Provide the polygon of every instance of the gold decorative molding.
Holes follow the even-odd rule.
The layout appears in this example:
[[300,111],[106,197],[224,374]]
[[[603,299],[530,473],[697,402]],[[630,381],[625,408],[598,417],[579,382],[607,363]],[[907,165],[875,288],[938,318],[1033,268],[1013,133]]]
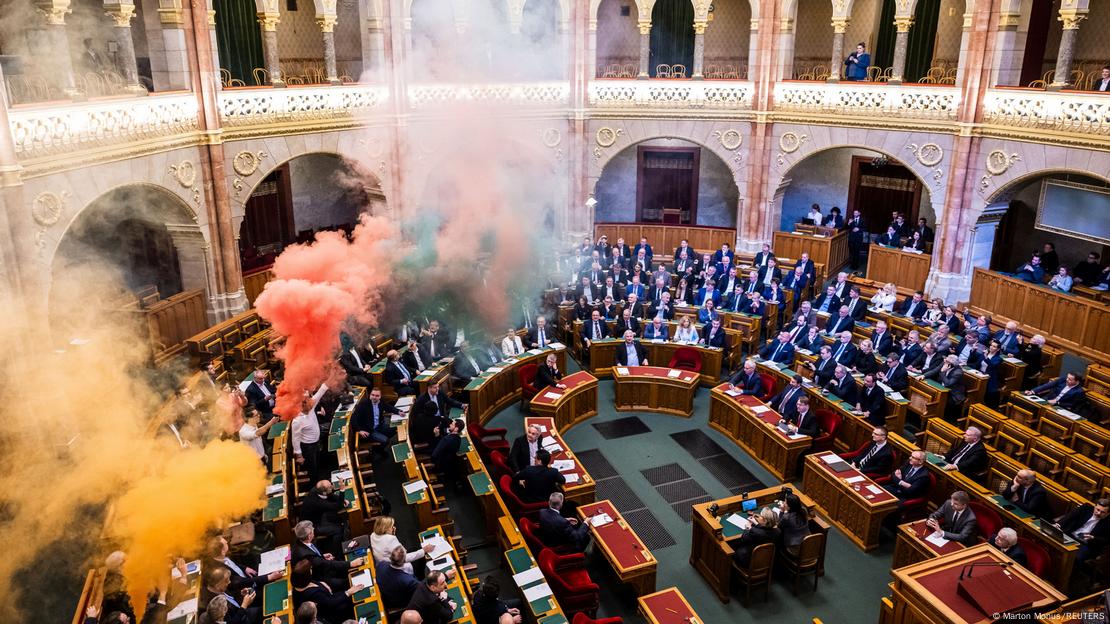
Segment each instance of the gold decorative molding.
[[67,190],[57,193],[47,191],[39,194],[33,201],[31,209],[31,214],[34,221],[43,228],[47,228],[57,224],[64,212],[70,194]]
[[912,143],[907,146],[907,150],[914,154],[919,162],[927,167],[931,167],[940,163],[944,155],[943,149],[938,144],[929,142],[919,146],[915,143]]
[[693,26],[695,35],[704,35],[707,26],[707,22],[694,22]]
[[894,18],[894,24],[896,27],[896,31],[900,33],[908,33],[914,22],[914,18],[911,16],[902,16]]
[[258,22],[262,27],[263,31],[268,32],[277,32],[277,26],[280,22],[280,13],[261,12],[257,14]]
[[267,153],[263,151],[253,152],[244,150],[237,153],[232,162],[233,168],[237,174],[243,177],[248,177],[255,173],[259,166],[262,159],[267,157]]
[[619,136],[623,135],[623,130],[619,128],[615,129],[608,127],[601,127],[596,133],[595,139],[598,146],[604,148],[608,148],[615,144]]
[[845,34],[849,21],[849,17],[833,17],[831,23],[832,27],[835,34]]
[[44,19],[46,25],[55,26],[60,26],[65,24],[65,16],[72,12],[69,0],[36,0],[35,7],[38,12]]
[[787,17],[781,17],[779,23],[779,32],[784,33],[790,33],[794,31],[794,19]]
[[207,22],[209,26],[214,27],[216,26],[216,10],[207,10]]
[[1078,30],[1080,22],[1087,18],[1087,11],[1084,9],[1066,9],[1062,8],[1059,13],[1057,20],[1063,22],[1063,30]]
[[649,35],[651,31],[652,26],[650,21],[639,21],[638,24],[638,28],[641,35]]
[[120,3],[120,4],[105,5],[105,15],[113,20],[115,26],[119,28],[130,28],[132,19],[135,13],[135,6],[131,4]]
[[326,15],[317,15],[315,21],[323,33],[330,33],[334,32],[334,28],[337,23],[337,15],[324,14]]
[[759,30],[760,19],[756,18],[750,19],[750,31],[755,32]]

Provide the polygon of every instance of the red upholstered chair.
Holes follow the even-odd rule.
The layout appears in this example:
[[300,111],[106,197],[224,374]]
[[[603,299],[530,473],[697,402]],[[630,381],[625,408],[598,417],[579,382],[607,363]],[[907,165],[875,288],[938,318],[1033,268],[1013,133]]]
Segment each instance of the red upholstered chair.
[[467,424],[467,428],[470,440],[474,444],[482,458],[488,460],[492,451],[508,452],[509,444],[505,439],[508,430],[504,428],[496,428],[486,429],[476,422],[471,422]]
[[668,365],[671,368],[687,370],[700,373],[703,364],[700,352],[695,349],[688,347],[679,347],[675,352]]
[[929,493],[936,485],[936,477],[931,471],[928,475],[930,483],[928,490],[921,497],[903,500],[901,509],[903,522],[919,519],[924,516],[927,511],[927,505],[929,501]]
[[623,619],[619,617],[615,617],[598,619],[592,619],[583,613],[580,612],[575,615],[572,621],[572,624],[623,624]]
[[498,485],[507,506],[514,517],[536,517],[539,511],[548,506],[546,502],[535,502],[537,503],[524,502],[515,492],[512,485],[512,477],[509,475],[501,475]]
[[[884,484],[891,481],[891,473],[873,472],[864,471],[864,474],[878,484]],[[854,451],[840,454],[842,458],[850,462],[864,454],[864,450],[869,443],[866,443]],[[893,454],[892,466],[899,466],[897,452],[892,450]]]
[[585,555],[581,553],[569,555],[560,555],[551,549],[546,548],[540,551],[538,558],[539,567],[548,581],[557,600],[564,609],[571,612],[584,611],[590,614],[595,613],[598,605],[599,587],[590,577],[585,567]]
[[1028,563],[1026,567],[1040,578],[1047,569],[1051,559],[1047,550],[1040,544],[1035,541],[1022,537],[1018,537],[1018,545],[1026,552]]
[[761,401],[768,402],[774,395],[775,380],[770,374],[764,373],[758,373],[761,379],[761,383],[764,390],[763,395],[759,397]]
[[[532,552],[540,552],[544,549],[549,547],[544,544],[539,536],[539,524],[526,517],[521,517],[518,522],[521,533]],[[574,550],[568,546],[562,546],[554,549],[559,554],[574,554]]]
[[518,374],[522,393],[521,394],[522,405],[526,407],[529,402],[538,392],[538,389],[533,386],[539,366],[534,363],[529,363],[524,365],[519,369]]
[[495,481],[499,481],[502,476],[513,476],[514,472],[508,464],[505,454],[499,451],[493,451],[490,455],[490,462],[492,465],[492,476]]
[[968,502],[968,507],[974,512],[977,525],[977,529],[980,536],[985,540],[994,535],[1004,526],[1003,520],[997,512],[986,505],[977,501],[973,500]]
[[820,432],[814,439],[811,447],[810,452],[822,452],[831,450],[835,439],[835,435],[841,421],[840,416],[831,410],[825,409],[818,409],[814,411],[818,420]]

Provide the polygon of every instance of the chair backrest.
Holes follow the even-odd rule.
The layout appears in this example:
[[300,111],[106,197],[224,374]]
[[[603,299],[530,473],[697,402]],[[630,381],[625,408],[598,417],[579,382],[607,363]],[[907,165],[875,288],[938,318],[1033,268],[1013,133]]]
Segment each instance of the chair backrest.
[[672,73],[671,66],[666,64],[658,64],[656,70],[656,77],[661,78],[672,78]]
[[521,517],[519,521],[519,526],[521,533],[527,544],[533,551],[538,552],[543,549],[543,545],[537,534],[539,526],[526,517]]
[[499,480],[502,476],[511,478],[513,472],[507,463],[506,457],[501,453],[497,451],[493,451],[490,455],[490,458],[495,474],[494,478]]
[[978,532],[985,539],[997,533],[1004,525],[1000,516],[997,512],[980,502],[972,500],[968,502],[968,507],[972,510],[975,515]]
[[774,393],[775,381],[771,374],[761,372],[759,373],[764,391],[761,400],[765,401],[769,400]]
[[769,577],[773,566],[776,548],[774,543],[766,543],[758,546],[752,551],[751,556],[750,563],[748,567],[749,575],[754,580],[758,580],[763,577]]
[[520,368],[518,372],[519,379],[522,387],[531,386],[535,380],[538,369],[538,365],[534,363],[527,363]]
[[815,413],[818,420],[819,425],[825,436],[834,436],[840,424],[840,416],[831,410],[823,409],[817,409]]
[[816,566],[824,547],[825,537],[824,533],[812,533],[804,538],[799,547],[797,559],[799,568],[807,568]]
[[672,358],[670,365],[672,367],[682,368],[698,366],[700,367],[702,360],[700,352],[695,349],[688,347],[679,347],[675,352]]
[[1028,538],[1018,537],[1018,544],[1025,552],[1027,556],[1027,568],[1039,577],[1047,570],[1050,560],[1050,556],[1046,549],[1040,544]]
[[568,591],[570,587],[564,580],[562,576],[557,569],[557,563],[558,555],[551,548],[543,548],[537,557],[540,568],[549,583],[556,586],[552,588],[557,591],[557,598],[560,592]]

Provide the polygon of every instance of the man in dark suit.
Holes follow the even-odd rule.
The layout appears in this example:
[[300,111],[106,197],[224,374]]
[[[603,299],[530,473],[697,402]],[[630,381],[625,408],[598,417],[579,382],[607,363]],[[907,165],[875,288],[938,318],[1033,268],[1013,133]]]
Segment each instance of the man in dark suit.
[[853,336],[850,331],[843,331],[838,336],[838,341],[831,346],[832,350],[832,358],[839,364],[849,367],[853,367],[857,353],[857,349],[851,342]]
[[1077,553],[1077,562],[1083,562],[1098,557],[1110,541],[1110,499],[1103,498],[1098,500],[1095,505],[1084,504],[1057,520],[1056,525],[1070,535],[1074,536],[1080,543],[1080,547]]
[[291,554],[291,562],[295,564],[304,559],[308,559],[312,566],[312,575],[315,580],[325,582],[336,591],[349,585],[348,574],[350,570],[361,567],[365,561],[365,557],[360,557],[347,561],[338,559],[330,552],[324,552],[314,544],[315,530],[312,521],[303,520],[294,525],[294,533],[296,540],[292,545]]
[[908,371],[901,361],[899,355],[895,352],[890,352],[886,357],[886,368],[877,373],[877,379],[881,381],[895,391],[901,392],[906,390],[909,385]]
[[701,341],[708,347],[724,348],[726,343],[726,330],[721,326],[721,322],[719,317],[712,319],[709,327],[704,329],[704,333],[701,337]]
[[840,303],[842,307],[847,308],[848,314],[855,322],[861,322],[865,320],[867,309],[867,303],[861,299],[858,286],[852,286],[849,291],[848,298]]
[[450,354],[453,350],[453,341],[450,336],[448,331],[442,330],[437,320],[432,320],[429,324],[428,328],[421,333],[421,343],[427,351],[430,359],[429,363]]
[[256,370],[253,374],[252,382],[248,385],[245,394],[248,401],[255,409],[263,415],[262,420],[267,420],[271,414],[276,401],[276,388],[271,384],[266,381],[266,373],[261,370]]
[[595,310],[591,313],[591,319],[583,323],[582,332],[582,337],[587,350],[593,340],[599,340],[607,338],[609,335],[608,327],[605,321],[601,317],[599,311]]
[[771,245],[767,243],[763,243],[761,251],[755,254],[753,265],[758,268],[766,265],[768,259],[776,257],[771,249]]
[[1084,397],[1085,392],[1081,385],[1081,380],[1077,374],[1070,372],[1054,380],[1043,384],[1025,392],[1026,395],[1035,395],[1047,399],[1047,404],[1070,410],[1077,406]]
[[885,424],[885,414],[886,410],[885,395],[882,389],[877,386],[874,374],[869,373],[863,376],[863,387],[859,389],[856,401],[856,410],[870,423],[877,426]]
[[945,503],[931,514],[926,522],[927,526],[935,531],[942,532],[945,539],[958,542],[968,546],[974,545],[977,537],[977,524],[974,512],[968,507],[969,497],[965,491],[955,491]]
[[840,298],[836,296],[834,287],[830,285],[826,288],[824,292],[814,300],[812,306],[815,311],[833,314],[838,310],[841,304]]
[[824,388],[825,391],[852,405],[856,404],[857,392],[856,384],[854,379],[849,373],[847,368],[843,365],[839,365],[835,368],[833,377]]
[[517,487],[521,497],[526,502],[542,502],[547,500],[551,493],[559,490],[566,482],[565,477],[558,471],[550,467],[551,457],[550,452],[541,448],[536,453],[534,463],[516,473],[513,478],[514,483]]
[[935,343],[928,341],[922,344],[921,352],[913,362],[908,365],[908,369],[920,374],[927,378],[932,378],[944,363],[944,356],[937,351]]
[[452,365],[452,375],[464,384],[468,383],[475,377],[481,374],[483,367],[481,360],[483,356],[483,351],[472,347],[469,342],[464,340],[460,346],[459,350],[455,355]]
[[904,315],[916,319],[921,319],[927,310],[928,306],[921,291],[916,291],[911,297],[906,299],[898,311]]
[[453,615],[458,605],[449,598],[447,591],[448,581],[444,572],[436,570],[429,570],[424,581],[415,589],[406,609],[419,612],[423,624],[447,624],[453,620]]
[[1024,566],[1028,566],[1028,560],[1025,552],[1018,542],[1018,537],[1015,530],[1008,527],[1004,527],[995,535],[988,540],[989,544],[997,549],[1007,556],[1019,565]]
[[542,433],[538,425],[532,424],[527,427],[524,435],[515,439],[510,449],[507,462],[511,469],[518,472],[534,464],[536,455],[541,449],[541,441]]
[[360,440],[371,440],[379,444],[386,444],[394,433],[390,420],[391,415],[401,413],[391,402],[382,399],[380,389],[374,388],[364,395],[356,404],[352,412],[352,424]]
[[539,389],[551,386],[561,389],[567,387],[559,382],[564,374],[558,369],[557,356],[553,353],[549,353],[545,359],[544,363],[538,366],[535,379],[534,386]]
[[793,418],[784,420],[788,423],[788,429],[793,433],[813,437],[819,435],[819,425],[816,415],[811,411],[809,397],[803,396],[796,401],[796,410]]
[[764,390],[761,377],[756,373],[756,363],[749,359],[744,362],[742,370],[733,375],[729,380],[730,389],[740,389],[742,394],[760,396],[764,394]]
[[[354,385],[366,387],[371,386],[370,373],[373,363],[377,359],[376,355],[367,349],[361,348],[352,344],[341,352],[338,361],[346,373],[348,382]],[[368,344],[369,348],[374,345]]]
[[801,383],[802,378],[801,375],[792,375],[786,386],[769,401],[768,405],[777,412],[783,419],[790,420],[797,412],[796,406],[799,399],[806,395]]
[[926,457],[924,451],[916,450],[911,453],[906,464],[893,472],[891,481],[884,487],[898,498],[900,502],[925,496],[929,488],[930,482],[928,469],[925,465]]
[[867,227],[862,218],[859,210],[853,210],[852,216],[848,221],[845,227],[848,231],[848,240],[851,259],[851,268],[854,270],[859,268],[862,252],[869,235]]
[[389,559],[380,561],[376,565],[376,580],[386,609],[399,609],[408,604],[421,582],[411,573],[406,570],[406,552],[403,546],[399,545],[390,552]]
[[688,245],[688,239],[682,239],[679,244],[675,249],[673,256],[674,261],[681,260],[682,254],[686,254],[687,257],[692,260],[696,255],[696,251]]
[[855,323],[854,319],[850,316],[846,305],[840,305],[833,317],[828,320],[824,332],[827,336],[832,336],[840,334],[844,332],[850,332],[854,329]]
[[227,567],[214,567],[205,571],[204,586],[201,591],[201,598],[211,601],[214,597],[221,596],[226,600],[228,609],[224,619],[228,624],[259,624],[262,620],[262,611],[261,606],[253,604],[262,594],[249,586],[237,592],[232,592],[230,587],[231,573]]
[[974,368],[978,368],[983,358],[983,349],[979,341],[979,332],[972,330],[967,332],[956,346],[955,351],[961,365],[965,365]]
[[428,368],[434,361],[424,343],[419,342],[414,336],[409,341],[407,348],[401,359],[411,373],[418,374]]
[[818,356],[815,362],[806,364],[814,371],[814,383],[819,386],[823,387],[832,379],[837,365],[836,361],[832,358],[832,348],[828,345],[822,345],[818,351]]
[[344,522],[338,514],[348,506],[343,497],[335,492],[332,483],[328,480],[320,480],[304,496],[298,518],[312,522],[317,540],[321,542],[322,551],[336,555],[340,554],[340,543],[343,536]]
[[879,320],[876,324],[871,338],[873,345],[874,351],[885,357],[885,356],[894,351],[894,342],[892,334],[888,331],[887,323],[883,320]]
[[1098,92],[1110,92],[1110,66],[1105,66],[1101,68],[1100,75],[1092,84],[1092,90]]
[[428,391],[418,397],[414,402],[412,407],[413,413],[422,413],[426,411],[433,416],[446,419],[450,416],[451,409],[462,409],[465,414],[468,410],[468,406],[448,396],[446,392],[442,392],[439,382],[431,382],[428,387]]
[[673,319],[675,314],[674,305],[669,291],[664,291],[658,304],[653,304],[648,308],[647,318],[660,318],[666,321]]
[[626,307],[622,312],[621,318],[618,320],[614,329],[614,334],[623,336],[626,331],[631,330],[634,334],[639,335],[641,331],[641,324],[639,320],[632,315],[632,310]]
[[640,256],[640,251],[642,250],[648,264],[652,263],[653,253],[652,246],[648,243],[647,238],[642,237],[637,245],[632,249],[632,257],[636,258]]
[[557,343],[558,339],[553,337],[551,330],[546,325],[546,318],[542,316],[538,316],[535,321],[535,327],[527,334],[527,343],[530,348],[547,348],[553,341]]
[[251,568],[232,559],[229,555],[229,546],[227,540],[222,536],[210,538],[206,550],[206,556],[202,563],[203,570],[206,575],[210,569],[219,568],[226,568],[231,576],[228,591],[233,596],[239,596],[244,588],[251,588],[259,592],[266,583],[276,580],[283,575],[283,571],[275,571],[266,576],[260,576]]
[[966,387],[963,378],[964,371],[959,365],[957,356],[953,354],[946,357],[942,365],[930,375],[926,375],[926,379],[932,379],[949,389],[947,404],[945,408],[945,419],[951,422],[956,422],[961,412],[963,403],[966,399]]
[[795,351],[794,346],[790,341],[790,332],[783,331],[778,333],[778,339],[769,343],[762,348],[759,353],[761,358],[780,364],[789,366],[793,361]]
[[465,422],[461,419],[453,419],[435,445],[431,455],[434,466],[442,481],[446,483],[457,483],[462,476],[462,459],[458,454],[461,448],[461,433],[465,428]]
[[801,295],[806,286],[810,283],[804,271],[804,267],[796,266],[794,270],[786,275],[781,284],[782,289],[793,291],[795,308],[801,299]]
[[635,334],[630,330],[626,330],[623,335],[624,343],[616,349],[616,362],[618,366],[648,366],[647,352],[641,344],[635,340]]
[[988,457],[982,441],[982,433],[977,427],[968,427],[964,432],[962,441],[952,446],[944,457],[945,463],[943,469],[949,471],[957,470],[965,474],[973,477],[984,470],[987,465]]
[[1012,482],[1001,489],[1001,496],[1017,507],[1037,517],[1048,517],[1052,511],[1048,503],[1048,496],[1044,486],[1038,482],[1036,473],[1029,469],[1022,469],[1017,472]]
[[588,547],[590,540],[590,533],[587,524],[581,522],[576,518],[563,516],[564,495],[560,492],[554,492],[548,496],[549,507],[539,512],[539,537],[545,546],[553,548],[568,547],[577,552],[583,552]]
[[888,432],[885,427],[879,426],[873,429],[871,441],[861,449],[859,453],[852,459],[851,465],[869,477],[875,478],[888,475],[893,468],[894,454],[892,447],[887,441]]
[[899,361],[906,366],[912,365],[923,351],[918,330],[910,330],[905,337],[896,343],[896,350],[899,354]]

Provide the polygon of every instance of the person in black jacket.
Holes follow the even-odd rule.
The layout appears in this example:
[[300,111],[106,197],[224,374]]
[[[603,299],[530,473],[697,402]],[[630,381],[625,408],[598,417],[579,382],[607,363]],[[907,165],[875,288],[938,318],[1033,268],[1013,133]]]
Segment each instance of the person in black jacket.
[[332,483],[328,480],[320,480],[305,496],[298,516],[299,520],[312,522],[317,538],[322,539],[321,546],[323,550],[336,556],[340,555],[340,544],[342,540],[344,531],[344,523],[339,514],[348,506],[343,496],[335,492]]
[[891,352],[886,357],[886,367],[878,372],[876,378],[889,386],[892,390],[900,392],[905,391],[909,386],[909,379],[907,369],[896,352]]
[[539,536],[544,545],[552,548],[565,547],[571,548],[576,552],[584,552],[589,544],[591,536],[588,526],[576,517],[568,515],[565,498],[561,492],[553,492],[548,498],[548,507],[541,510],[538,515]]
[[782,511],[779,521],[779,529],[781,530],[783,546],[792,553],[796,554],[802,541],[809,533],[809,516],[807,511],[798,496],[789,493],[780,504]]
[[471,602],[474,612],[476,624],[517,624],[521,623],[520,604],[519,599],[501,600],[500,595],[500,585],[491,577],[486,578],[474,592]]
[[786,386],[769,401],[768,405],[777,412],[783,419],[790,420],[797,412],[796,406],[799,399],[805,396],[805,391],[801,384],[803,377],[800,375],[792,375]]
[[988,457],[982,441],[982,433],[977,427],[968,427],[964,432],[962,441],[953,445],[944,457],[946,463],[942,468],[950,472],[956,470],[973,477],[987,468]]
[[547,501],[551,493],[559,490],[566,481],[565,477],[558,471],[550,467],[551,457],[550,452],[541,448],[536,452],[535,463],[519,471],[513,478],[514,483],[518,488],[522,499],[526,502],[542,502]]
[[353,409],[351,421],[356,434],[360,440],[366,440],[376,442],[379,446],[386,444],[391,439],[395,432],[391,425],[391,415],[400,413],[393,403],[382,399],[381,390],[374,388],[362,396]]
[[423,583],[416,589],[406,608],[417,611],[423,619],[423,624],[447,624],[452,621],[454,613],[458,605],[448,597],[447,590],[448,582],[445,574],[441,571],[431,570],[427,574]]
[[204,582],[205,586],[203,594],[210,597],[204,606],[217,598],[224,598],[229,606],[224,620],[230,624],[256,624],[262,620],[261,606],[254,606],[254,601],[262,595],[252,587],[242,588],[237,595],[229,594],[231,574],[227,568],[217,567],[209,570],[205,573]]
[[1008,527],[1004,527],[995,535],[990,538],[988,543],[1009,557],[1015,562],[1023,567],[1028,565],[1028,561],[1027,556],[1024,550],[1018,543],[1018,537],[1015,530]]
[[856,410],[870,423],[877,426],[884,425],[886,408],[885,394],[881,388],[877,386],[874,374],[866,374],[863,379],[864,385],[859,390],[856,402]]
[[741,536],[734,545],[733,560],[742,568],[746,568],[750,565],[752,551],[758,546],[769,543],[777,543],[780,537],[777,519],[773,511],[766,507],[761,510],[759,514],[753,517],[750,529]]
[[869,477],[875,478],[888,475],[893,467],[894,453],[892,448],[888,441],[888,433],[885,427],[878,426],[873,429],[871,441],[861,449],[857,455],[852,458],[852,465]]
[[290,580],[293,590],[294,601],[298,606],[306,602],[311,602],[315,604],[318,612],[327,622],[340,622],[353,612],[353,604],[351,596],[365,588],[361,585],[356,584],[345,590],[333,588],[326,582],[314,580],[313,567],[310,561],[306,559],[297,562],[293,566]]
[[1080,543],[1080,547],[1077,553],[1077,562],[1082,562],[1098,557],[1110,540],[1110,499],[1103,498],[1098,500],[1095,505],[1084,504],[1058,519],[1055,524],[1065,532],[1075,537]]
[[294,565],[301,560],[308,560],[311,565],[311,569],[314,579],[328,583],[329,587],[336,588],[346,587],[349,582],[347,576],[350,570],[361,567],[365,561],[365,557],[359,557],[348,561],[338,560],[332,553],[323,551],[314,544],[315,532],[312,522],[303,519],[295,525],[293,531],[297,541],[292,544],[291,553],[291,559]]
[[746,360],[743,365],[742,370],[730,377],[728,381],[731,389],[740,389],[743,394],[748,395],[763,396],[764,390],[761,377],[756,371],[756,363],[752,360]]
[[415,379],[415,372],[403,362],[397,350],[389,350],[386,355],[387,360],[383,374],[384,381],[392,386],[399,396],[415,395],[418,387]]
[[810,402],[808,397],[803,396],[796,402],[796,413],[792,419],[784,419],[788,424],[788,429],[793,433],[812,437],[818,435],[819,431],[819,424],[815,415],[810,409]]
[[926,458],[924,451],[916,450],[911,453],[907,463],[893,472],[891,481],[884,487],[899,499],[899,507],[904,501],[922,497],[928,492],[930,481],[928,468],[925,466]]
[[545,363],[538,366],[534,384],[537,389],[542,389],[551,386],[562,389],[567,387],[559,381],[563,378],[563,374],[558,368],[557,358],[556,354],[552,353],[545,358]]
[[1039,518],[1048,517],[1052,511],[1048,503],[1048,495],[1046,489],[1037,480],[1036,472],[1029,469],[1023,469],[1018,471],[1010,484],[1000,486],[1001,496],[1019,508]]
[[212,537],[208,542],[205,552],[206,557],[202,561],[202,568],[205,573],[210,570],[219,567],[226,568],[230,574],[229,592],[233,595],[237,595],[242,589],[253,588],[259,592],[266,583],[276,580],[282,576],[282,571],[276,571],[266,576],[259,576],[249,567],[233,560],[229,555],[229,546],[227,540],[222,536]]
[[264,416],[263,420],[267,420],[273,409],[276,403],[276,388],[271,384],[266,381],[266,373],[260,369],[253,372],[253,380],[247,387],[245,394],[247,399],[254,408]]
[[857,396],[857,387],[854,378],[849,374],[846,366],[842,365],[838,365],[834,372],[834,376],[825,387],[824,391],[833,395],[850,404],[855,404]]
[[529,466],[533,465],[536,456],[540,448],[542,433],[540,427],[535,424],[530,424],[526,429],[525,434],[515,439],[510,449],[507,459],[507,463],[511,469],[518,472]]
[[437,472],[440,474],[442,480],[447,483],[456,483],[462,478],[463,470],[461,465],[462,461],[458,454],[461,447],[461,433],[465,428],[465,422],[459,418],[450,422],[445,433],[441,435],[434,448],[431,457]]

